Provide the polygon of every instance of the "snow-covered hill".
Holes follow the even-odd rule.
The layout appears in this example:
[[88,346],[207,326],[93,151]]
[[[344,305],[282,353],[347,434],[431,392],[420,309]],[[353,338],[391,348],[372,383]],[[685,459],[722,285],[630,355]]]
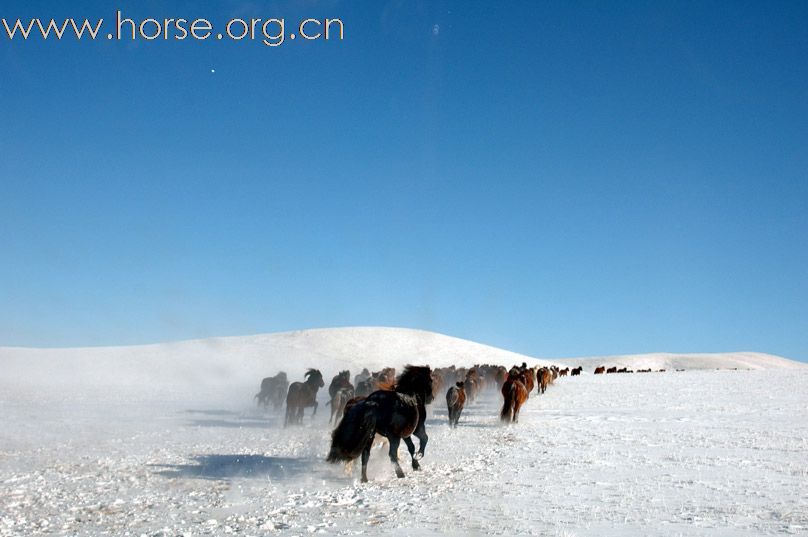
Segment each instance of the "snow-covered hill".
[[0,347],[0,366],[3,372],[1,383],[71,389],[78,387],[84,392],[114,388],[139,391],[145,388],[183,390],[218,389],[258,385],[259,379],[285,369],[291,379],[300,378],[307,367],[319,368],[328,379],[338,370],[349,369],[354,374],[364,367],[374,371],[387,366],[400,367],[407,363],[429,364],[435,367],[452,365],[470,366],[476,363],[513,364],[526,362],[532,365],[553,363],[575,365],[582,364],[588,372],[602,364],[633,368],[674,369],[773,369],[806,367],[801,363],[761,353],[736,353],[701,355],[656,354],[556,360],[541,360],[474,342],[427,331],[398,328],[368,327],[318,329],[248,336],[216,338],[153,345],[56,349]]
[[146,386],[194,390],[246,384],[257,386],[261,378],[284,369],[292,380],[300,378],[308,367],[319,368],[328,379],[339,370],[349,369],[355,375],[365,366],[372,371],[388,366],[400,367],[408,363],[427,364],[437,367],[454,364],[470,366],[476,363],[547,363],[529,357],[465,340],[426,331],[398,328],[355,327],[351,328],[318,329],[248,336],[215,338],[154,345],[53,349],[15,348],[0,348],[0,366],[3,371],[3,380],[32,386],[67,387],[78,384],[85,389],[114,387],[137,390]]

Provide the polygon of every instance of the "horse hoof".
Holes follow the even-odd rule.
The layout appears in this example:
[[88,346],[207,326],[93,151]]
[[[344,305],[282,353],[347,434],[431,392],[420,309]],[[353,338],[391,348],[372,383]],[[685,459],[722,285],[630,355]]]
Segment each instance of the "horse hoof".
[[420,466],[417,461],[413,461],[412,466],[413,470],[418,471],[420,471]]
[[396,474],[398,479],[406,477],[405,476],[405,473],[404,475],[403,471],[397,471]]

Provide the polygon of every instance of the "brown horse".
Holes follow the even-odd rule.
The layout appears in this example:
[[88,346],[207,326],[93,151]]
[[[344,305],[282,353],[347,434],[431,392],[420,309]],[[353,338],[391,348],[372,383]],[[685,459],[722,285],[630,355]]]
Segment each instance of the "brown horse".
[[543,367],[538,370],[537,375],[537,392],[541,394],[545,394],[547,387],[553,382],[552,374],[551,370],[546,367]]
[[253,397],[257,400],[257,404],[266,408],[271,402],[275,411],[283,405],[283,399],[287,391],[289,385],[286,373],[282,371],[272,377],[264,378],[261,383],[260,392]]
[[[338,421],[341,416],[341,408],[343,408],[346,401],[354,396],[354,387],[350,381],[350,372],[347,370],[342,371],[333,378],[329,386],[329,392],[330,400],[328,404],[331,408],[329,423]],[[346,391],[340,397],[340,401],[336,401],[339,391]],[[340,414],[335,419],[334,419],[336,414]],[[346,398],[344,395],[350,395]]]
[[352,387],[347,387],[338,390],[331,402],[332,412],[332,417],[335,425],[339,423],[345,412],[349,401],[354,398],[354,391]]
[[516,366],[510,371],[506,380],[502,387],[501,392],[504,399],[503,407],[499,416],[503,422],[517,422],[520,409],[528,397],[527,390],[524,383],[525,376]]
[[446,396],[450,427],[457,427],[458,422],[466,400],[465,386],[463,381],[459,381],[447,391]]
[[570,376],[576,376],[580,375],[583,369],[582,366],[577,366],[579,367],[573,368],[570,372]]
[[302,424],[304,407],[314,406],[312,418],[315,416],[318,404],[316,398],[317,391],[324,386],[324,382],[321,372],[315,369],[308,369],[305,374],[306,382],[295,382],[290,385],[286,400],[287,406],[284,427],[290,424]]
[[594,370],[594,374],[604,374],[606,370],[605,366],[599,366]]
[[528,397],[535,385],[536,381],[535,369],[527,367],[527,364],[523,362],[521,367],[521,371],[524,377],[522,381],[526,388],[528,393]]
[[[428,366],[413,366],[407,365],[392,387],[394,390],[377,390],[365,398],[354,398],[349,402],[342,420],[333,432],[331,445],[327,460],[332,463],[352,461],[361,455],[362,464],[361,481],[367,482],[367,465],[375,433],[387,438],[389,442],[389,457],[394,467],[397,477],[403,478],[404,474],[398,462],[398,448],[403,438],[411,456],[413,470],[421,468],[417,460],[423,457],[428,438],[425,427],[426,415],[425,406],[433,401],[432,372]],[[417,456],[411,434],[419,438],[420,445]]]

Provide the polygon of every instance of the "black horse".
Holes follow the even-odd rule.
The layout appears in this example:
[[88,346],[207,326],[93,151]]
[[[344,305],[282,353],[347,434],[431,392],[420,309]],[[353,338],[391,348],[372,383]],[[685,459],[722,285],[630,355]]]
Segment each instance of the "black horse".
[[[402,439],[406,444],[412,459],[412,468],[417,471],[420,467],[418,460],[423,457],[428,438],[425,427],[426,413],[425,405],[431,403],[433,399],[431,369],[427,366],[415,366],[407,365],[392,389],[375,391],[365,398],[355,399],[349,404],[341,421],[332,434],[332,444],[326,461],[333,463],[351,461],[362,455],[361,482],[367,482],[367,465],[375,433],[384,436],[389,440],[389,456],[397,476],[402,479],[405,475],[398,462],[398,448]],[[420,444],[417,456],[410,435],[416,435]]]
[[305,374],[306,382],[295,382],[290,385],[286,400],[287,406],[284,427],[291,423],[302,424],[303,414],[304,408],[313,406],[312,418],[315,417],[318,404],[316,398],[317,391],[324,386],[324,382],[321,372],[315,369],[308,369]]
[[262,379],[260,392],[253,397],[257,400],[258,405],[266,408],[271,402],[274,409],[278,409],[282,406],[284,397],[286,395],[289,385],[286,373],[282,371],[272,377]]

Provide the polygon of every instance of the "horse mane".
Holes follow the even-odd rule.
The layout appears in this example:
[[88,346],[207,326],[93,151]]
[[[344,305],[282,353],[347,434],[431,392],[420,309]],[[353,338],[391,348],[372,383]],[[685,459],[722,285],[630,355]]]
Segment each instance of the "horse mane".
[[431,370],[429,366],[420,366],[406,365],[403,372],[398,377],[394,386],[394,390],[401,393],[406,393],[410,394],[423,393],[430,391],[429,387],[431,383]]
[[313,368],[309,368],[304,375],[306,379],[310,378],[312,375],[317,374],[321,376],[323,376],[322,375],[319,370]]

